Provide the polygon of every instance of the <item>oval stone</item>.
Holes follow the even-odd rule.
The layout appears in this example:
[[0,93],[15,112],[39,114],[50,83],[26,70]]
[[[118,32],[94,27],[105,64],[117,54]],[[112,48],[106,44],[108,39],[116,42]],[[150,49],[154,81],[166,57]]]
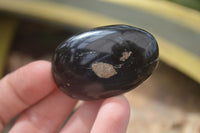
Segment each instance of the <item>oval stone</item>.
[[65,93],[73,98],[77,99],[86,100],[93,100],[105,98],[121,94],[135,88],[150,76],[156,67],[158,63],[158,55],[159,55],[157,43],[155,39],[151,34],[144,30],[126,25],[113,25],[109,26],[106,26],[93,29],[73,36],[59,45],[56,50],[52,60],[52,71],[54,79],[58,87]]

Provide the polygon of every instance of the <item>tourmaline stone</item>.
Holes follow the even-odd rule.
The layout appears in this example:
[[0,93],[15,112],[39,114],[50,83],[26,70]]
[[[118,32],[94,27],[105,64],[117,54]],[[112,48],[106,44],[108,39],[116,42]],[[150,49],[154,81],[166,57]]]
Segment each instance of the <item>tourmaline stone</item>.
[[158,55],[159,55],[157,43],[155,39],[151,34],[144,30],[126,25],[113,25],[109,26],[99,27],[73,36],[59,45],[56,50],[52,60],[52,71],[54,79],[58,87],[65,93],[73,98],[77,99],[86,100],[93,100],[106,98],[117,95],[121,94],[135,88],[150,76],[156,67],[158,63]]

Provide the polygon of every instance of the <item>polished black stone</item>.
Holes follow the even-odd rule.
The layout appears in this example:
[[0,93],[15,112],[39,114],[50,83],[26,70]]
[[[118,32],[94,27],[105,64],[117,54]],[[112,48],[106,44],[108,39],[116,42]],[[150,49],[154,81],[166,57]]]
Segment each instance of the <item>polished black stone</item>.
[[159,55],[157,43],[155,39],[151,34],[144,30],[137,28],[125,25],[110,25],[112,26],[99,27],[73,36],[59,45],[56,50],[52,60],[52,71],[54,79],[57,85],[63,92],[72,97],[76,99],[87,100],[92,100],[105,98],[121,94],[135,88],[137,86],[150,76],[156,67],[158,63],[158,55]]

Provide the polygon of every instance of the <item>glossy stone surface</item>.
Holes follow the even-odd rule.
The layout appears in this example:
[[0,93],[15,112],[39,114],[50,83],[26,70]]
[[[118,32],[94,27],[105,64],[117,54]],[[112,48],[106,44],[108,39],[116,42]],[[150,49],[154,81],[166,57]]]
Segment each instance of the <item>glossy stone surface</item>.
[[73,36],[58,46],[53,57],[52,62],[52,71],[54,79],[57,85],[63,92],[72,97],[76,99],[87,100],[93,100],[105,98],[121,94],[135,88],[151,75],[158,63],[158,46],[156,41],[154,37],[149,33],[141,29],[125,25],[111,25],[113,26],[108,26],[96,28]]

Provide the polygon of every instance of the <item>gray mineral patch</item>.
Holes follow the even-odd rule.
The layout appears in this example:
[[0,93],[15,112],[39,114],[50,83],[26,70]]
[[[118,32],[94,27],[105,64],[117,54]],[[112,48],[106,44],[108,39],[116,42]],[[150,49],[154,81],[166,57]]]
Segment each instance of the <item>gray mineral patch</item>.
[[128,59],[132,53],[131,51],[127,52],[123,52],[122,54],[122,57],[120,57],[120,61],[124,61]]
[[118,73],[116,71],[113,67],[113,65],[107,63],[99,62],[98,63],[92,64],[92,69],[98,77],[103,78],[109,78],[114,75]]

